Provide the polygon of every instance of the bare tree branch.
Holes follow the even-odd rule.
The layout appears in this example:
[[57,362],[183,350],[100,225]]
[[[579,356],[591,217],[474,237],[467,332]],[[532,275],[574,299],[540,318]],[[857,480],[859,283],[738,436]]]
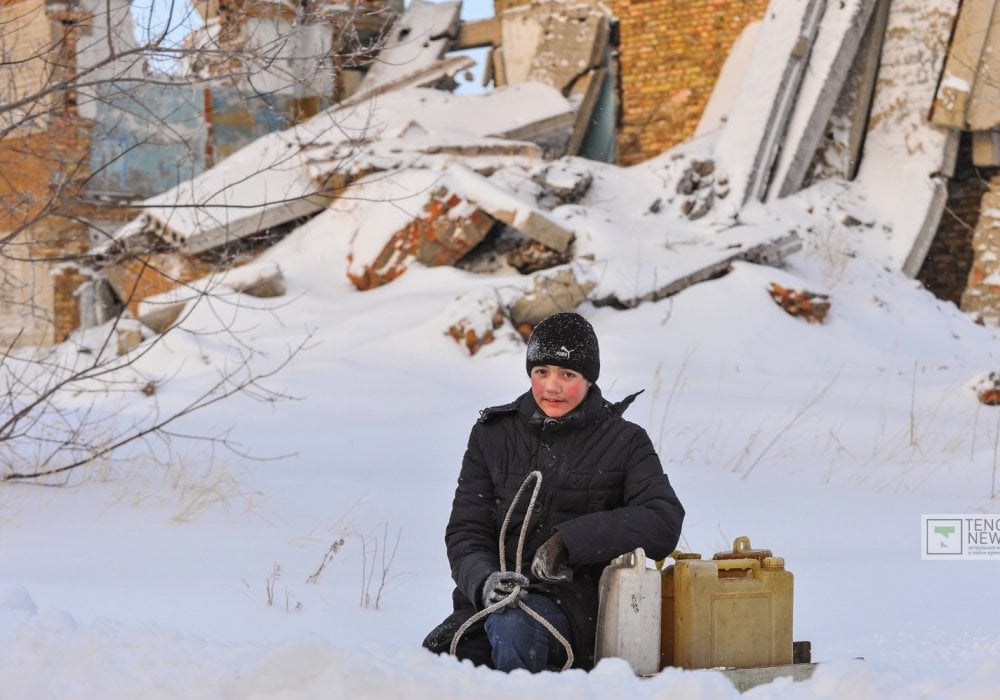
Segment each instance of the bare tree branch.
[[[193,278],[189,271],[173,269],[167,256],[183,254],[156,236],[129,239],[128,245],[106,246],[120,226],[135,218],[148,195],[134,189],[110,196],[100,185],[141,155],[176,147],[190,163],[190,175],[176,162],[178,182],[189,178],[222,158],[191,136],[181,119],[149,96],[190,89],[192,114],[206,121],[212,91],[226,91],[273,111],[279,95],[291,106],[267,116],[283,128],[308,115],[297,101],[303,95],[321,108],[339,100],[340,70],[368,64],[394,17],[382,4],[356,0],[356,4],[318,7],[306,1],[273,7],[274,16],[262,16],[264,5],[235,2],[178,45],[170,28],[188,21],[178,3],[169,4],[167,21],[154,29],[151,17],[143,20],[141,41],[132,35],[133,20],[124,2],[75,0],[62,4],[28,1],[0,6],[0,318],[8,327],[0,342],[0,482],[64,483],[80,466],[125,459],[141,448],[167,466],[176,443],[201,442],[248,457],[253,451],[232,442],[228,430],[202,433],[188,419],[198,412],[239,395],[264,403],[295,399],[268,383],[312,344],[312,333],[295,329],[281,357],[266,356],[234,321],[253,299],[221,285],[217,274]],[[161,402],[159,397],[178,376],[149,376],[148,359],[171,338],[223,343],[218,352],[227,359],[215,372],[201,372],[203,385],[179,406]],[[62,311],[41,290],[63,271],[77,287],[59,291],[67,299],[88,284],[109,299],[106,317],[97,325],[49,345],[36,339],[41,328],[52,334]],[[132,310],[150,293],[139,286],[148,277],[188,295],[181,316],[160,336],[140,328]],[[287,229],[260,231],[260,239],[234,240],[190,259],[194,268],[221,271],[256,253],[255,245],[286,233]],[[184,205],[204,212],[226,193],[215,189]],[[110,264],[126,270],[130,283],[116,288],[105,278]],[[283,158],[288,167],[297,164],[308,143],[297,143]],[[120,352],[119,339],[142,331],[144,342]],[[215,317],[216,331],[199,330],[191,323],[197,317]],[[281,306],[271,301],[261,307],[278,316]],[[267,206],[284,202],[281,196],[265,196]]]

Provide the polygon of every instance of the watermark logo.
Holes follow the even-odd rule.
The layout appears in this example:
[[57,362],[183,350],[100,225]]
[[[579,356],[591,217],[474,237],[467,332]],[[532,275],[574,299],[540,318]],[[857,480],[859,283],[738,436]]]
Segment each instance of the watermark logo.
[[951,515],[922,515],[922,559],[955,560],[1000,559],[1000,515],[972,514],[953,514]]

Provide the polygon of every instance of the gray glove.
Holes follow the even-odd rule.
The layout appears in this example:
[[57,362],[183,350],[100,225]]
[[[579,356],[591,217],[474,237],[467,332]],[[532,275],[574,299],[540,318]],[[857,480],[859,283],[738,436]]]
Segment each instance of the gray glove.
[[531,572],[540,580],[552,583],[571,581],[574,575],[568,564],[568,558],[569,554],[561,535],[557,532],[538,548],[531,565]]
[[525,575],[512,571],[496,571],[488,576],[483,586],[481,599],[484,607],[488,607],[505,599],[514,591],[516,587],[520,586],[517,598],[508,604],[513,605],[516,601],[524,598],[527,594],[527,588],[529,581]]

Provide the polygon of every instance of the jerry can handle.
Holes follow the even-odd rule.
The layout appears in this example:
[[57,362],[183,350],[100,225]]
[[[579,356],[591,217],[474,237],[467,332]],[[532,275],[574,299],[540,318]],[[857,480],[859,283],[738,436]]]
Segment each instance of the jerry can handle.
[[616,557],[609,562],[608,567],[612,565],[635,568],[640,570],[645,568],[645,554],[643,548],[639,547],[632,551],[624,553]]
[[755,575],[761,568],[761,563],[758,559],[750,558],[742,558],[740,559],[733,559],[713,560],[712,563],[716,564],[718,570],[749,569],[754,570]]
[[738,553],[752,549],[751,548],[751,544],[748,536],[739,536],[734,539],[733,550],[734,553]]

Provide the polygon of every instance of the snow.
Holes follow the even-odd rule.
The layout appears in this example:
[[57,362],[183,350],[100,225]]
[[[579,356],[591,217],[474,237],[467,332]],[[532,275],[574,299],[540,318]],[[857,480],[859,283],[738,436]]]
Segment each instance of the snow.
[[[532,697],[735,698],[738,692],[719,671],[667,669],[651,679],[637,679],[622,660],[604,659],[592,673],[502,674],[424,652],[419,642],[449,612],[451,587],[442,538],[465,441],[480,408],[509,401],[527,388],[523,341],[508,327],[472,358],[445,333],[453,317],[482,313],[483,303],[528,284],[511,269],[485,274],[415,265],[389,285],[358,293],[347,279],[349,255],[394,230],[413,204],[393,199],[403,190],[423,191],[446,164],[367,181],[267,251],[243,273],[282,271],[289,292],[282,298],[250,299],[232,292],[191,302],[181,324],[116,377],[136,390],[101,401],[96,408],[123,422],[169,412],[218,381],[219,372],[246,362],[259,373],[290,363],[263,383],[286,399],[258,401],[243,393],[172,425],[176,435],[224,436],[239,452],[180,437],[150,446],[170,469],[134,448],[124,461],[97,463],[59,487],[0,482],[0,674],[4,700],[112,698],[490,698]],[[899,253],[886,241],[907,213],[870,206],[901,186],[900,177],[823,183],[775,203],[747,206],[733,230],[713,231],[653,202],[670,196],[668,157],[626,169],[572,159],[564,172],[590,171],[595,183],[582,201],[553,208],[551,217],[573,228],[599,293],[637,299],[675,275],[696,256],[797,231],[804,245],[781,269],[738,261],[729,274],[628,310],[582,305],[601,341],[601,388],[612,401],[645,388],[625,416],[647,428],[687,512],[680,548],[709,556],[742,535],[782,556],[795,576],[794,639],[811,641],[817,672],[807,681],[780,679],[744,693],[749,698],[932,698],[966,700],[1000,697],[1000,609],[995,604],[995,562],[921,560],[921,514],[1000,512],[996,502],[1000,409],[977,402],[975,389],[1000,369],[1000,334],[973,321],[899,272]],[[830,295],[832,310],[821,325],[784,314],[766,292],[770,283]],[[513,160],[490,177],[523,201],[541,165]],[[906,154],[887,146],[866,153],[868,172],[907,173]],[[197,182],[214,193],[228,176],[222,169]],[[59,349],[69,358],[90,341],[79,335]],[[66,405],[86,406],[86,392]]]
[[[155,397],[133,399],[126,411],[136,414],[158,402],[164,410],[213,378],[216,367],[239,356],[219,338],[195,333],[234,319],[264,368],[309,335],[308,348],[270,382],[296,400],[261,404],[241,396],[192,416],[178,432],[231,431],[229,439],[262,461],[208,453],[195,443],[178,448],[167,472],[146,466],[137,455],[130,469],[97,467],[61,489],[9,483],[0,488],[0,533],[5,564],[0,575],[0,664],[5,698],[264,698],[505,697],[522,694],[562,697],[736,697],[731,684],[717,672],[668,670],[649,680],[636,679],[622,661],[606,660],[593,672],[508,676],[424,653],[419,641],[448,612],[450,587],[442,533],[467,432],[481,407],[506,401],[527,387],[521,342],[508,333],[471,358],[446,335],[439,314],[459,297],[517,280],[444,268],[414,268],[385,287],[357,293],[345,278],[348,232],[333,208],[269,250],[254,266],[282,268],[290,290],[286,298],[220,307],[202,301],[177,331],[139,362],[139,371],[162,380]],[[819,669],[807,682],[780,680],[746,693],[753,698],[982,698],[1000,693],[1000,613],[993,604],[993,562],[924,562],[919,557],[921,513],[997,511],[991,495],[1000,412],[977,402],[971,385],[998,365],[997,336],[868,255],[864,233],[831,225],[809,237],[785,270],[739,262],[729,275],[629,311],[582,306],[602,340],[602,388],[611,399],[645,388],[627,415],[647,428],[687,509],[681,548],[709,555],[742,535],[784,557],[795,577],[795,639],[811,640]],[[811,325],[783,313],[765,293],[770,282],[831,294],[833,308],[825,324]],[[821,224],[822,192],[807,191],[796,204],[756,211],[758,228],[792,227],[810,199]],[[385,550],[393,553],[386,579],[366,577]],[[607,199],[616,185],[607,167],[595,167]],[[617,202],[631,202],[634,182],[622,177]],[[647,223],[647,236],[671,227],[668,217]],[[640,251],[651,270],[659,263],[654,246]],[[611,221],[600,253],[613,257]],[[315,583],[306,583],[342,539]],[[626,228],[638,238],[639,219],[631,217]]]
[[769,8],[761,24],[756,42],[716,146],[716,157],[730,177],[733,192],[730,207],[735,207],[733,213],[749,198],[761,198],[757,186],[761,179],[760,171],[769,171],[773,161],[773,140],[777,125],[787,122],[787,101],[794,95],[803,63],[795,52],[801,37],[814,35],[817,14],[822,12],[823,3],[809,0],[805,2],[784,2]]

